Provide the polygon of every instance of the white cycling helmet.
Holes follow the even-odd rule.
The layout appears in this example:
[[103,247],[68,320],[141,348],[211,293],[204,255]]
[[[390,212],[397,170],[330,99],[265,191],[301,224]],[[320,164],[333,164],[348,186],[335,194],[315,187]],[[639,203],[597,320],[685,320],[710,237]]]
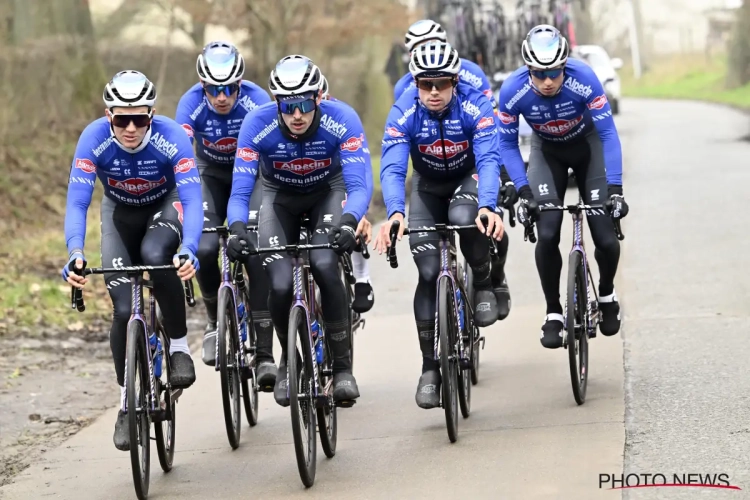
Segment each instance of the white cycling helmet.
[[153,109],[157,96],[156,89],[153,83],[149,81],[144,74],[133,70],[124,70],[116,74],[109,83],[106,84],[103,94],[103,99],[106,106],[110,110],[115,107],[135,107],[146,106]]
[[318,93],[321,87],[322,74],[319,68],[307,57],[300,55],[289,55],[280,60],[270,74],[269,83],[269,89],[275,98],[291,96],[297,96],[311,92]]
[[322,99],[326,99],[330,96],[328,95],[329,89],[328,82],[325,76],[321,74],[321,83],[320,87],[321,95]]
[[567,40],[562,36],[558,29],[550,25],[538,25],[530,30],[522,44],[521,51],[522,59],[527,66],[544,69],[557,67],[562,65],[567,61],[570,50]]
[[244,60],[235,46],[227,42],[218,41],[207,44],[197,58],[196,67],[200,80],[211,85],[229,85],[241,81],[244,73],[245,67]]
[[456,76],[459,72],[461,65],[461,61],[457,52],[451,45],[446,42],[438,40],[434,40],[418,46],[412,53],[409,68],[411,75],[415,78],[435,78]]
[[405,35],[405,44],[406,48],[410,53],[416,45],[429,40],[439,40],[445,42],[447,41],[447,34],[440,24],[431,20],[420,20],[411,25]]

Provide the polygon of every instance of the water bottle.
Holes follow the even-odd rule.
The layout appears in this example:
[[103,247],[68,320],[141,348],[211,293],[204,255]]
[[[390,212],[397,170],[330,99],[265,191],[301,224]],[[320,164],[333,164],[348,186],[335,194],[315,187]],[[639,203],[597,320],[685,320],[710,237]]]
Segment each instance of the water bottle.
[[152,358],[153,360],[155,378],[159,378],[161,376],[163,351],[162,345],[160,340],[153,332],[149,338],[149,342],[152,354],[153,354]]
[[245,310],[244,303],[240,302],[237,309],[238,313],[238,320],[240,325],[240,329],[241,337],[242,342],[246,342],[247,338],[247,322],[245,318]]
[[456,289],[457,302],[459,314],[459,331],[462,332],[464,331],[464,307],[460,289]]
[[316,319],[314,319],[311,325],[312,334],[314,339],[316,339],[315,344],[316,360],[318,364],[323,364],[323,348],[322,344],[323,340],[322,336],[320,336],[320,326]]

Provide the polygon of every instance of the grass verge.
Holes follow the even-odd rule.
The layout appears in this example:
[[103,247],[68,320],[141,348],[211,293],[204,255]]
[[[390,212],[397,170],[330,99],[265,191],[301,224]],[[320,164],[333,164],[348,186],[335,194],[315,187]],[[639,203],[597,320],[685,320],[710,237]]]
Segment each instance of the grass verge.
[[726,88],[727,61],[725,56],[708,59],[702,55],[681,56],[655,61],[648,72],[644,73],[640,79],[636,80],[631,67],[623,68],[620,74],[622,83],[623,95],[631,97],[696,100],[721,103],[745,109],[750,109],[750,83],[738,88],[730,89]]

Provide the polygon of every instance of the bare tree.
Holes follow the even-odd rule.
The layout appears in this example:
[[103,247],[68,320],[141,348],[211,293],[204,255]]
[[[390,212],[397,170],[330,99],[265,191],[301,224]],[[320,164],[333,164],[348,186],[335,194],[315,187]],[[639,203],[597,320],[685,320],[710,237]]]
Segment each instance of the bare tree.
[[737,17],[730,41],[729,64],[727,78],[727,85],[731,88],[743,85],[750,81],[750,0],[744,0],[742,5],[737,11]]

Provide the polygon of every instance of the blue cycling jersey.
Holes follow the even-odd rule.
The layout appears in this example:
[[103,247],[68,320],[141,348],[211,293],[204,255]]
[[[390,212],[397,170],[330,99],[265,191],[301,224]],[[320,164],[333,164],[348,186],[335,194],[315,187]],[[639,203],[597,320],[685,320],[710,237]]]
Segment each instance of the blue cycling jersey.
[[[459,81],[466,83],[480,91],[489,98],[494,105],[494,98],[489,80],[480,67],[475,63],[466,59],[461,59],[461,69],[459,73]],[[394,90],[394,101],[398,101],[401,95],[407,90],[416,87],[413,76],[409,72],[396,83]]]
[[183,223],[183,246],[196,254],[203,227],[201,184],[190,142],[183,130],[177,123],[168,117],[156,115],[141,145],[134,150],[125,150],[112,138],[110,125],[106,117],[98,119],[85,128],[79,139],[70,172],[65,221],[65,234],[68,250],[83,250],[86,231],[86,216],[93,194],[96,178],[100,180],[104,188],[104,195],[120,205],[143,206],[155,203],[176,187],[181,202],[175,202],[175,209],[181,214],[180,219]]
[[509,174],[518,188],[528,184],[524,164],[519,150],[518,135],[518,118],[521,114],[539,137],[546,141],[567,142],[581,137],[594,126],[602,140],[608,185],[622,185],[622,150],[609,103],[602,86],[594,71],[583,61],[568,59],[565,69],[564,82],[560,92],[552,97],[543,97],[533,90],[528,69],[524,66],[515,71],[503,84],[500,95],[500,151]]
[[208,163],[226,165],[230,168],[233,164],[237,145],[237,136],[244,118],[248,113],[263,104],[271,102],[271,98],[260,86],[248,81],[242,81],[239,93],[233,109],[227,114],[218,114],[210,104],[200,83],[196,84],[183,95],[178,104],[175,119],[185,130],[193,143],[197,142],[196,157]]
[[410,154],[414,170],[426,178],[451,180],[462,176],[476,167],[479,185],[479,206],[495,210],[499,189],[499,177],[502,160],[497,148],[498,129],[491,105],[481,92],[467,85],[459,84],[445,116],[439,120],[419,101],[417,88],[413,88],[403,93],[391,110],[387,119],[383,141],[380,177],[388,218],[397,212],[405,214],[405,182]]
[[304,192],[316,191],[333,174],[342,173],[347,193],[347,200],[343,212],[352,214],[358,221],[366,214],[372,194],[371,171],[369,184],[367,172],[372,169],[369,150],[361,121],[354,110],[345,103],[322,100],[319,105],[320,120],[318,128],[312,136],[300,141],[292,141],[280,131],[278,109],[275,102],[264,105],[250,113],[243,122],[238,139],[238,148],[234,166],[232,187],[227,216],[229,224],[239,221],[247,223],[249,200],[257,180],[259,159],[263,159],[261,167],[264,179],[283,188]]

